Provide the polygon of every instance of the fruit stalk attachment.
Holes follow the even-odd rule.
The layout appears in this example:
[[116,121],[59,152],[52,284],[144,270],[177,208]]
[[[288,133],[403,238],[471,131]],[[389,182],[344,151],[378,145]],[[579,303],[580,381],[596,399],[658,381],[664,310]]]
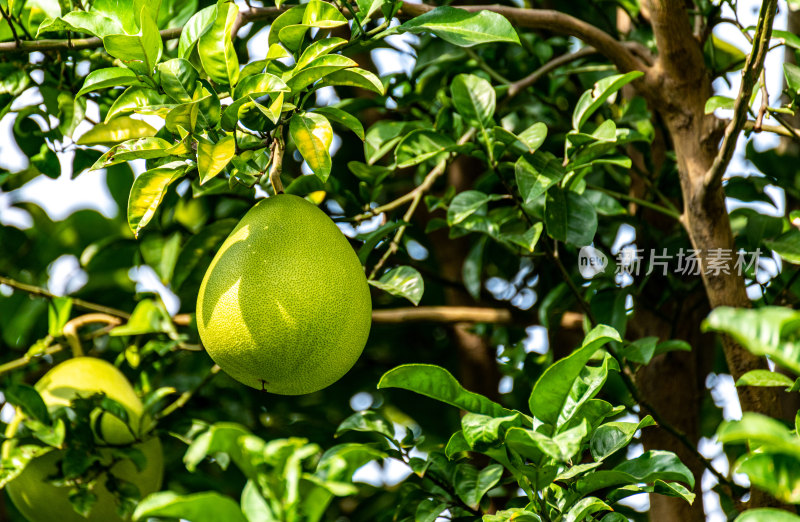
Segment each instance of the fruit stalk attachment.
[[273,188],[275,194],[282,194],[284,190],[280,177],[282,169],[282,163],[285,146],[283,136],[283,126],[278,126],[274,132],[272,143],[270,147],[271,153],[271,163],[269,171],[269,180]]

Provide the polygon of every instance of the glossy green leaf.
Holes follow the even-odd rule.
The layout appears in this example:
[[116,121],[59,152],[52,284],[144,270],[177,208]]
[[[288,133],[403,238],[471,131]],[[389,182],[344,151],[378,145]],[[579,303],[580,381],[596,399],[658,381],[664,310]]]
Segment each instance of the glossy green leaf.
[[365,140],[365,134],[363,126],[360,120],[351,114],[343,110],[336,107],[329,106],[316,108],[312,112],[322,113],[329,121],[340,125],[350,130],[358,136],[362,141]]
[[710,114],[719,109],[733,110],[735,100],[732,98],[724,96],[715,95],[709,98],[706,102],[704,112],[705,110],[705,114]]
[[112,329],[109,335],[114,336],[131,336],[164,332],[170,332],[172,328],[169,315],[160,303],[158,304],[150,299],[144,299],[139,302],[126,323]]
[[573,384],[595,352],[605,344],[611,341],[621,341],[619,334],[613,328],[603,325],[599,325],[590,331],[585,338],[582,346],[568,356],[556,362],[545,370],[534,386],[529,399],[529,406],[532,414],[541,421],[555,426],[562,415],[562,411],[569,406],[568,402]]
[[579,100],[573,112],[572,125],[575,130],[580,130],[591,115],[605,103],[607,99],[617,93],[622,87],[635,80],[641,77],[644,73],[640,71],[633,71],[623,74],[610,76],[600,80],[594,84],[593,88],[585,92]]
[[525,204],[530,204],[547,191],[552,186],[559,182],[563,177],[563,169],[548,168],[540,169],[527,160],[534,158],[521,156],[515,164],[515,177],[519,192]]
[[219,84],[235,86],[238,79],[239,73],[239,64],[232,40],[233,36],[232,32],[238,15],[238,8],[235,3],[230,0],[218,0],[214,20],[207,30],[200,35],[197,42],[197,48],[203,68],[211,79]]
[[392,269],[381,276],[379,280],[368,280],[371,285],[381,289],[393,295],[406,298],[415,305],[418,305],[424,293],[424,282],[422,277],[416,269],[408,266],[401,266]]
[[229,218],[216,221],[204,227],[197,233],[192,235],[186,243],[180,253],[178,258],[172,280],[172,289],[179,290],[203,256],[216,250],[233,229],[237,223],[236,219]]
[[4,388],[4,393],[7,401],[19,408],[25,416],[46,424],[50,424],[50,417],[48,409],[40,395],[34,387],[24,384],[16,384]]
[[481,283],[481,278],[484,253],[488,237],[481,237],[469,250],[462,266],[462,279],[467,292],[476,300],[480,299]]
[[145,137],[126,141],[112,147],[107,151],[92,165],[91,170],[98,170],[112,165],[137,159],[150,159],[164,157],[170,155],[170,148],[174,145],[169,142],[161,138],[153,137]]
[[181,103],[192,101],[195,87],[198,77],[198,73],[188,60],[180,58],[175,58],[159,64],[158,67],[160,83],[165,93],[176,102]]
[[295,64],[294,71],[299,71],[308,66],[317,59],[322,56],[328,54],[347,43],[347,40],[337,37],[332,37],[330,38],[325,38],[314,42],[305,49],[300,57]]
[[138,138],[154,136],[157,130],[147,123],[141,120],[134,119],[128,116],[123,116],[114,119],[107,123],[99,123],[95,125],[80,137],[77,141],[77,145],[113,145],[125,141]]
[[319,177],[322,182],[326,182],[331,170],[331,158],[329,150],[333,136],[333,131],[329,121],[322,115],[310,112],[296,114],[291,118],[289,130],[290,135],[301,155],[313,172]]
[[399,168],[403,168],[419,164],[430,160],[437,161],[441,161],[445,159],[450,151],[454,149],[456,143],[447,136],[431,130],[422,129],[412,131],[408,134],[399,142],[395,151],[395,160]]
[[473,509],[478,509],[481,500],[487,492],[495,486],[500,480],[504,471],[503,465],[495,464],[490,465],[480,471],[472,465],[466,463],[462,463],[456,468],[455,479],[455,492],[462,501]]
[[625,422],[609,422],[602,425],[593,432],[591,438],[589,447],[595,461],[600,461],[608,457],[627,446],[632,440],[636,432],[641,429],[646,427],[656,425],[651,416],[648,415],[637,423]]
[[324,77],[322,81],[317,85],[318,87],[329,86],[341,86],[356,87],[371,91],[384,96],[385,89],[381,81],[376,75],[369,71],[356,67],[352,67],[333,72]]
[[595,497],[587,497],[580,500],[570,508],[564,517],[564,522],[580,522],[585,520],[592,514],[602,511],[610,511],[614,510],[610,506],[600,499]]
[[132,113],[165,115],[172,105],[170,99],[166,96],[159,93],[154,89],[146,87],[131,86],[118,96],[106,114],[105,123],[109,122],[113,119],[121,115]]
[[119,22],[114,18],[107,16],[102,13],[95,11],[71,11],[58,18],[44,20],[39,27],[36,35],[37,39],[41,34],[48,32],[54,32],[71,31],[79,33],[87,33],[100,38],[113,34],[119,34],[124,33],[124,30]]
[[407,364],[395,368],[385,373],[381,378],[378,384],[378,389],[393,388],[399,388],[411,391],[437,400],[469,412],[498,417],[512,415],[516,412],[506,409],[484,396],[465,390],[447,370],[438,366],[423,364]]
[[225,168],[236,153],[236,145],[234,135],[227,135],[215,143],[203,141],[198,142],[197,151],[197,166],[201,185],[218,175]]
[[523,233],[504,233],[499,237],[503,240],[512,243],[522,248],[528,252],[534,252],[536,246],[541,236],[543,229],[543,223],[537,222],[530,227]]
[[767,370],[751,370],[740,377],[735,386],[779,387],[791,387],[794,382],[791,378],[781,373]]
[[142,9],[140,20],[140,31],[138,35],[112,34],[103,37],[103,44],[107,52],[112,56],[119,59],[129,67],[140,73],[148,76],[152,75],[153,71],[161,56],[163,49],[163,45],[159,29],[145,7]]
[[471,413],[467,413],[462,417],[461,422],[462,434],[469,447],[477,451],[484,451],[492,446],[497,446],[502,443],[505,433],[510,428],[523,426],[523,421],[520,414],[516,413],[512,415],[500,417],[492,417],[485,415]]
[[286,82],[293,92],[299,92],[332,73],[347,68],[354,67],[358,64],[351,59],[342,55],[335,54],[319,56],[302,69],[296,69],[292,76]]
[[391,423],[382,416],[376,412],[371,410],[364,410],[366,411],[357,412],[345,419],[338,427],[335,434],[337,437],[341,434],[349,431],[370,432],[378,433],[390,440],[394,440],[394,429]]
[[478,127],[487,128],[491,123],[496,107],[496,94],[490,82],[478,76],[469,74],[459,74],[452,81],[450,88],[455,108],[467,122]]
[[747,474],[752,486],[767,491],[781,501],[792,504],[800,504],[800,457],[796,456],[770,452],[768,447],[761,452],[746,455],[737,462],[735,469],[737,473]]
[[332,4],[318,0],[310,0],[303,14],[301,23],[308,26],[328,29],[338,27],[346,24],[347,20],[341,12]]
[[216,17],[216,5],[211,5],[202,9],[192,16],[182,30],[179,41],[178,54],[180,58],[188,59],[195,48],[200,36],[210,28]]
[[780,451],[800,458],[800,440],[793,431],[786,427],[782,422],[764,415],[745,411],[740,421],[730,421],[722,423],[716,433],[721,443],[746,443],[752,446],[764,446],[773,451]]
[[248,95],[256,97],[279,92],[288,92],[291,90],[285,82],[278,77],[268,73],[259,73],[241,78],[235,89],[233,99],[238,100]]
[[501,15],[488,11],[471,12],[447,6],[440,6],[412,19],[397,27],[397,32],[410,32],[415,34],[429,32],[452,44],[463,47],[470,47],[478,44],[494,42],[506,42],[519,44],[519,39],[512,25]]
[[641,483],[652,483],[657,480],[681,482],[687,484],[690,488],[694,488],[694,477],[689,469],[672,452],[652,450],[647,452],[636,458],[624,461],[611,470],[597,470],[579,479],[577,485],[578,492],[583,495],[605,488],[617,486]]
[[143,87],[147,85],[130,69],[121,67],[110,67],[92,71],[87,75],[82,87],[76,96],[78,97],[97,90],[113,87],[122,86],[138,86]]
[[185,164],[181,164],[159,167],[146,171],[135,178],[129,197],[127,212],[128,224],[136,237],[140,231],[152,219],[166,192],[168,186],[185,172]]
[[800,312],[782,307],[771,306],[757,309],[741,309],[726,307],[719,307],[713,310],[703,324],[703,331],[712,330],[727,333],[755,355],[768,356],[778,364],[800,375],[800,343],[794,340],[800,326]]
[[302,4],[300,5],[296,5],[289,8],[274,20],[271,26],[268,37],[268,43],[270,47],[279,43],[279,34],[282,29],[291,25],[296,25],[301,24],[307,4]]
[[48,335],[55,337],[62,335],[64,325],[69,321],[72,304],[72,299],[69,297],[53,297],[48,304]]
[[658,341],[657,337],[650,336],[638,339],[623,349],[622,354],[627,360],[640,364],[648,364],[654,355]]
[[133,520],[137,521],[147,519],[151,517],[176,518],[186,519],[192,522],[217,522],[223,520],[227,522],[248,522],[244,516],[238,504],[229,497],[213,492],[196,493],[182,496],[170,491],[154,493],[140,501],[133,515]]

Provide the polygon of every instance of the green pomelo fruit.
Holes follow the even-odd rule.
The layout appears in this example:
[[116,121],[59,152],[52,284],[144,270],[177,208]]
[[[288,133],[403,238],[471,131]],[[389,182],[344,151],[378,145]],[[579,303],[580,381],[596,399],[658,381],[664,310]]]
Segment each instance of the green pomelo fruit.
[[344,235],[325,213],[304,199],[291,195],[279,195],[258,202],[237,225],[214,258],[201,284],[197,305],[197,324],[202,341],[211,358],[233,378],[256,389],[287,395],[298,395],[320,390],[340,379],[356,362],[366,343],[371,323],[371,302],[368,285],[360,262]]
[[[142,420],[143,406],[131,385],[120,371],[106,361],[89,357],[79,357],[65,361],[48,372],[35,386],[49,408],[53,409],[63,405],[69,405],[72,400],[79,397],[87,398],[96,393],[102,392],[125,407],[133,429],[137,434]],[[31,522],[79,522],[87,520],[75,512],[69,500],[70,486],[58,487],[49,483],[46,479],[57,474],[59,461],[63,458],[64,451],[55,450],[32,460],[17,477],[8,484],[6,489],[10,498],[19,511]],[[140,473],[131,460],[125,459],[115,464],[109,471],[114,477],[133,483],[143,497],[160,489],[163,473],[163,456],[160,441],[155,437],[144,436],[145,441],[132,446],[145,454],[147,466]],[[92,522],[120,522],[115,496],[106,487],[107,476],[100,476],[92,492],[97,496],[97,502],[93,506],[88,520]],[[109,414],[104,414],[100,422],[100,433],[95,436],[112,444],[125,444],[133,441],[133,436],[123,422]],[[110,450],[101,449],[98,455],[103,463],[110,463],[112,459]],[[13,440],[3,444],[3,455],[9,454],[12,448]],[[11,436],[16,430],[16,424],[12,422],[6,435]]]

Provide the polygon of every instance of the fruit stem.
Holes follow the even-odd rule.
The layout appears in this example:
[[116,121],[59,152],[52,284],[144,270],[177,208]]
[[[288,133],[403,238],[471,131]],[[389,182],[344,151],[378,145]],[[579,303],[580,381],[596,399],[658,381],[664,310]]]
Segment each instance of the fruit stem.
[[285,191],[280,178],[282,170],[282,163],[284,151],[283,126],[281,125],[275,129],[272,143],[270,147],[271,151],[271,165],[269,171],[269,180],[273,188],[275,194],[281,194]]
[[111,326],[118,326],[122,321],[118,318],[108,314],[100,313],[90,313],[75,318],[67,322],[63,328],[63,334],[71,348],[73,357],[80,357],[84,355],[82,347],[78,333],[78,329],[89,324],[100,323],[104,323]]

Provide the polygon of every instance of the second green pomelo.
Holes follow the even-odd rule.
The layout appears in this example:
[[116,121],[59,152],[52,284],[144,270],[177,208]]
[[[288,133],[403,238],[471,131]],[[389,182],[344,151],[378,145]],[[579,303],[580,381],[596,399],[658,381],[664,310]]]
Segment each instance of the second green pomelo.
[[[131,460],[122,460],[110,468],[110,473],[120,479],[133,483],[143,497],[160,489],[163,473],[163,455],[159,439],[139,432],[142,427],[143,406],[127,379],[118,369],[104,360],[88,357],[76,357],[68,360],[54,367],[37,382],[36,387],[45,403],[51,409],[68,405],[78,397],[87,398],[100,392],[124,406],[128,415],[132,428],[144,441],[133,446],[146,456],[146,468],[139,472]],[[87,520],[74,511],[69,500],[71,486],[58,487],[49,483],[48,478],[57,474],[58,466],[64,455],[64,451],[54,450],[30,461],[20,475],[11,481],[6,488],[10,498],[19,511],[31,522],[79,522]],[[121,522],[114,495],[106,488],[107,476],[100,476],[93,491],[97,498],[88,519],[92,522]],[[123,422],[109,414],[104,414],[96,437],[110,444],[127,444],[135,439]],[[110,462],[112,458],[108,449],[101,449],[98,455],[102,462]],[[3,455],[10,453],[13,440],[9,440],[3,446]],[[16,425],[12,423],[9,427],[10,431],[15,431]],[[6,436],[14,435],[7,431]]]
[[278,195],[259,202],[242,218],[213,259],[200,287],[197,304],[197,323],[202,342],[212,359],[232,377],[254,388],[280,394],[297,395],[317,391],[337,381],[353,366],[363,350],[371,324],[371,303],[368,285],[360,262],[346,238],[327,215],[305,199],[291,195]]

